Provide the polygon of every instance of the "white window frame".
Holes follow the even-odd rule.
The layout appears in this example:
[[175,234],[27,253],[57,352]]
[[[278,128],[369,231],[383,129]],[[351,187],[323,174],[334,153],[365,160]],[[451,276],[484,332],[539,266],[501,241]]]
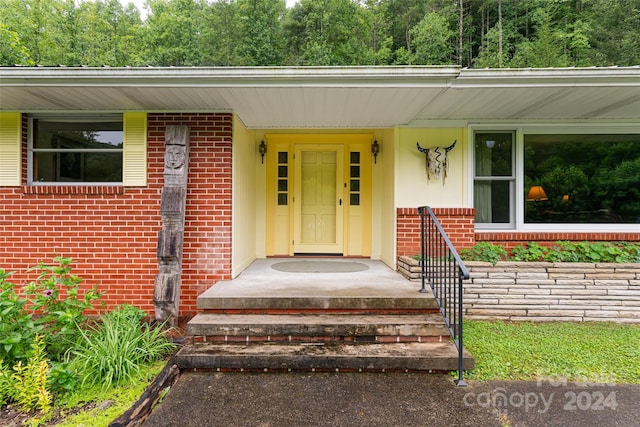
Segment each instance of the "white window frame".
[[508,131],[515,131],[515,196],[512,200],[515,205],[510,207],[515,215],[515,223],[508,227],[503,224],[476,224],[475,229],[480,232],[484,231],[545,232],[573,232],[594,233],[601,232],[640,233],[640,224],[568,224],[562,223],[528,224],[524,222],[524,195],[522,190],[524,183],[524,134],[640,134],[640,128],[637,123],[595,122],[587,123],[492,123],[468,124],[468,150],[469,156],[468,161],[473,171],[469,175],[468,185],[470,190],[468,200],[469,206],[474,206],[475,152],[475,132]]
[[34,186],[40,185],[55,186],[123,186],[124,178],[124,148],[104,149],[76,149],[68,150],[69,152],[86,153],[96,153],[100,152],[115,153],[120,153],[122,158],[123,166],[123,175],[121,181],[105,182],[77,181],[68,182],[66,181],[36,181],[33,179],[34,167],[34,154],[37,152],[60,152],[60,150],[47,148],[41,149],[34,148],[34,120],[41,120],[56,121],[74,123],[90,123],[110,121],[120,121],[123,125],[123,139],[124,137],[124,115],[119,113],[82,114],[73,113],[45,113],[41,114],[31,114],[28,118],[27,159],[27,184]]
[[[516,224],[516,218],[514,206],[518,192],[515,190],[518,188],[517,183],[518,177],[515,165],[517,161],[517,145],[516,141],[517,137],[515,130],[511,129],[499,129],[501,130],[492,129],[480,130],[476,129],[471,133],[472,145],[472,179],[471,192],[473,193],[475,189],[475,181],[505,181],[509,182],[509,198],[510,202],[509,211],[509,223],[475,223],[478,230],[486,229],[497,230],[511,230],[515,228]],[[493,132],[513,135],[512,142],[512,176],[497,176],[477,177],[476,173],[475,150],[475,134],[479,132],[485,133],[488,132]],[[476,203],[473,199],[472,206]]]

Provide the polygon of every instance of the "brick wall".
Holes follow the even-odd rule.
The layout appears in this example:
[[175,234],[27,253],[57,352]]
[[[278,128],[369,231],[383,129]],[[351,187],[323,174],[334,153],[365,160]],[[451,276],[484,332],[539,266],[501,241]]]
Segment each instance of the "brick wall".
[[[470,208],[433,208],[434,212],[446,233],[457,250],[474,245],[474,222],[475,210]],[[412,256],[420,253],[421,249],[420,232],[421,221],[417,208],[397,208],[397,256]]]
[[[552,246],[557,241],[562,240],[578,242],[585,241],[617,241],[640,242],[640,233],[592,232],[594,233],[572,232],[475,232],[474,227],[475,210],[471,208],[432,208],[457,250],[473,246],[478,242],[485,241],[490,243],[502,245],[509,251],[518,245],[526,245],[529,241],[534,241],[543,246]],[[420,218],[417,208],[397,208],[397,256],[412,256],[420,253]]]
[[[191,130],[191,147],[184,246],[181,303],[181,315],[195,313],[196,296],[217,280],[229,278],[231,269],[231,158],[232,116],[228,114],[160,114],[148,115],[148,182],[145,188],[110,186],[29,186],[0,188],[0,269],[17,272],[10,279],[18,283],[35,278],[35,273],[26,273],[26,269],[41,261],[51,262],[54,255],[70,256],[75,262],[74,273],[85,280],[85,288],[96,285],[105,293],[103,300],[109,307],[130,302],[152,314],[154,278],[158,271],[156,255],[157,235],[161,225],[159,207],[163,176],[164,128],[168,125],[188,125]],[[23,184],[27,181],[26,117],[23,121]]]

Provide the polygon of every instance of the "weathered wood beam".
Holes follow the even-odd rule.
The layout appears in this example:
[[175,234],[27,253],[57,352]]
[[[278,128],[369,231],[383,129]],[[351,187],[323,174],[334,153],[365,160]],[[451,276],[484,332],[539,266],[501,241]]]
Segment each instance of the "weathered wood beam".
[[162,228],[158,235],[157,255],[159,267],[159,273],[155,278],[153,299],[156,319],[162,321],[168,320],[171,325],[175,325],[179,312],[179,303],[181,280],[183,242],[188,174],[189,146],[189,128],[185,126],[167,126],[165,131],[164,184],[162,191],[160,210],[162,223]]

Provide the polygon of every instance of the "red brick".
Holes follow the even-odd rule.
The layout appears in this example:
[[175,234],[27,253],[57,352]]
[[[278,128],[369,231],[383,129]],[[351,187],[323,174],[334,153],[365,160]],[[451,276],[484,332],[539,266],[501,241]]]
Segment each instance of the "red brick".
[[[169,113],[153,113],[148,115],[148,183],[146,187],[127,188],[119,186],[27,186],[27,118],[23,117],[22,181],[24,185],[19,188],[0,187],[0,247],[11,249],[0,252],[0,268],[17,273],[12,276],[13,281],[33,280],[37,274],[25,271],[39,261],[51,262],[54,256],[63,255],[74,259],[74,274],[84,278],[83,290],[95,285],[107,292],[103,298],[108,308],[125,303],[135,303],[148,312],[153,313],[152,300],[155,276],[158,271],[156,255],[157,235],[161,225],[159,209],[163,176],[164,130],[167,124],[189,125],[192,133],[190,155],[192,162],[202,165],[202,172],[210,172],[207,167],[215,163],[216,174],[206,173],[188,182],[189,194],[197,186],[203,186],[206,190],[187,202],[187,223],[199,225],[188,229],[185,238],[181,299],[181,314],[187,315],[196,313],[196,296],[216,281],[230,278],[231,237],[231,142],[228,134],[232,128],[232,116],[227,113],[199,113],[191,114]],[[198,253],[205,249],[199,242],[211,242],[210,236],[215,236],[216,250],[208,251],[206,266],[199,261]]]

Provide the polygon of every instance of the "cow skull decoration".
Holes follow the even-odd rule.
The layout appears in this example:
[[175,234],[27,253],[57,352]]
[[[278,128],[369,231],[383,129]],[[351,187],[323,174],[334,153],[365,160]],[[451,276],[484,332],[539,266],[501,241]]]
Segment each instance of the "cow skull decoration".
[[447,164],[447,153],[455,147],[457,140],[455,140],[450,146],[444,147],[422,148],[419,144],[419,142],[416,143],[418,150],[422,153],[426,155],[426,166],[428,179],[439,179],[442,174],[443,186],[447,175],[448,162]]

